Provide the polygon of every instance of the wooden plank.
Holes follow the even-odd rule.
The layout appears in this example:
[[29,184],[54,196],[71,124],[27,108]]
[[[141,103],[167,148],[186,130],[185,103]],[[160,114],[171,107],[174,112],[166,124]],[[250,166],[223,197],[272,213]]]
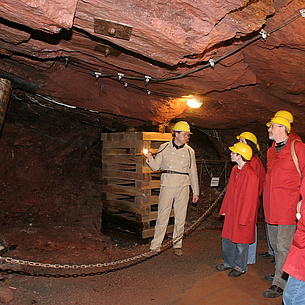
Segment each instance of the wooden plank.
[[130,180],[149,181],[150,179],[150,178],[149,174],[145,174],[132,171],[125,171],[119,170],[121,171],[115,170],[103,170],[103,174],[102,172],[103,178],[116,178]]
[[137,214],[141,214],[146,215],[150,213],[150,207],[148,206],[138,206],[134,204],[132,204],[128,201],[118,200],[107,200],[103,202],[103,206],[107,208],[108,206],[110,209],[114,209],[118,211],[116,212],[131,212]]
[[172,135],[171,133],[167,133],[151,132],[143,132],[142,140],[159,141],[170,141],[172,139]]
[[141,196],[142,194],[142,190],[130,187],[113,185],[103,185],[103,192],[106,192],[120,194],[134,196]]
[[[154,212],[150,212],[147,214],[141,213],[143,214],[136,214],[136,220],[140,222],[145,222],[152,221],[157,219],[158,213],[157,211],[152,211]],[[174,216],[174,212],[172,208],[170,215],[170,217],[173,217]]]
[[126,187],[138,189],[140,191],[144,190],[159,189],[160,187],[160,181],[158,180],[146,180],[148,181],[140,180],[131,180],[123,179],[112,177],[107,177],[103,176],[103,180],[104,186],[110,185],[119,186],[124,186]]
[[104,141],[103,144],[103,149],[106,148],[130,148],[137,149],[139,153],[140,152],[141,152],[143,148],[143,141],[141,140],[121,140],[119,141]]
[[103,200],[108,201],[106,200],[111,201],[111,200],[128,202],[130,205],[141,206],[145,207],[148,206],[157,205],[158,203],[158,195],[155,195],[148,197],[142,194],[141,196],[129,196],[122,194],[116,194],[114,193],[102,192]]
[[133,164],[138,163],[138,161],[142,161],[142,159],[140,160],[135,156],[133,155],[127,155],[129,156],[123,155],[116,155],[118,156],[110,155],[103,155],[102,158],[102,163],[105,164],[109,164],[107,163],[113,164],[111,163],[124,164]]
[[104,200],[122,200],[130,202],[132,204],[136,204],[136,198],[145,198],[145,196],[130,196],[122,194],[118,194],[112,193],[102,192],[102,196]]
[[124,171],[129,171],[143,173],[141,170],[137,170],[137,168],[136,164],[125,164],[107,163],[103,163],[103,174],[105,170],[109,170],[111,171],[115,170]]
[[4,121],[7,108],[9,101],[10,96],[12,88],[11,82],[10,81],[6,79],[0,78],[0,133],[1,135],[2,128]]
[[158,204],[158,197],[160,196],[156,195],[154,195],[149,197],[143,196],[135,197],[135,204],[138,205],[142,205],[146,206],[146,205],[148,206]]
[[160,180],[152,180],[150,181],[136,181],[136,187],[143,189],[141,190],[151,189],[155,189],[160,188]]
[[102,151],[102,155],[117,156],[125,156],[129,157],[131,156],[135,156],[135,150],[134,148],[128,149],[130,148],[103,148]]
[[102,140],[109,141],[113,141],[138,140],[142,140],[142,132],[120,132],[118,133],[103,133],[102,136]]
[[[154,227],[147,229],[143,229],[142,232],[142,239],[147,239],[145,238],[153,237],[154,235],[154,229],[155,231]],[[170,225],[167,227],[166,234],[172,233],[174,229],[174,225]]]

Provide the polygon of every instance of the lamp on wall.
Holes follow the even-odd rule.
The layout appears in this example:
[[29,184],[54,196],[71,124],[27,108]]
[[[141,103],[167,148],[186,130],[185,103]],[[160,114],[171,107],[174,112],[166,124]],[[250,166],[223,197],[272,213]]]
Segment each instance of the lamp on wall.
[[199,98],[192,95],[190,95],[185,97],[186,99],[186,104],[191,108],[196,109],[200,108],[200,107],[202,104],[201,98],[200,100]]

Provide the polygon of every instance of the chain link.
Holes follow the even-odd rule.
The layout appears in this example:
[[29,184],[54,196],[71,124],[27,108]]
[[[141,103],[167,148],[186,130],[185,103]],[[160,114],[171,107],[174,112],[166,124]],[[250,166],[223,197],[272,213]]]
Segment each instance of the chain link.
[[223,195],[227,187],[226,185],[221,193],[218,197],[202,215],[191,225],[186,229],[184,233],[180,235],[173,240],[168,241],[161,247],[160,251],[153,251],[151,250],[147,252],[127,258],[115,261],[103,263],[75,265],[71,265],[65,264],[64,265],[58,264],[44,263],[28,261],[26,260],[16,259],[9,257],[4,257],[0,256],[0,261],[10,264],[27,265],[27,266],[36,267],[50,268],[57,269],[73,269],[73,270],[77,269],[100,268],[104,267],[115,266],[121,264],[132,262],[138,260],[145,260],[150,257],[154,256],[168,249],[171,245],[176,243],[182,239],[185,234],[186,236],[196,229],[203,221],[207,214],[216,206],[220,199]]

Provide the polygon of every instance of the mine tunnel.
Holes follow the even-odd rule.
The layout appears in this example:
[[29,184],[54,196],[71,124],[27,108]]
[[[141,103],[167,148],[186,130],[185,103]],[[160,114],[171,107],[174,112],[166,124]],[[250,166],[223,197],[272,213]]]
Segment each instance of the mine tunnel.
[[[256,263],[249,264],[247,272],[234,279],[215,268],[222,260],[222,231],[226,217],[219,214],[235,164],[232,160],[232,147],[241,140],[237,137],[246,131],[255,134],[263,167],[268,168],[267,152],[275,145],[269,128],[286,128],[290,135],[299,135],[295,144],[297,153],[305,136],[304,105],[305,96],[304,35],[305,10],[303,1],[280,0],[232,1],[86,1],[79,0],[51,1],[1,0],[0,11],[0,256],[1,261],[0,302],[18,305],[33,304],[96,305],[157,304],[258,304],[263,305],[282,304],[282,290],[270,291],[274,298],[261,295],[269,286],[275,272],[273,255],[269,255],[262,195],[258,202]],[[184,136],[189,137],[187,142],[194,151],[199,187],[197,202],[190,192],[183,237],[183,256],[175,255],[173,248],[175,214],[171,211],[162,248],[150,249],[157,223],[161,181],[164,171],[151,169],[147,162],[144,149],[156,157],[161,146],[172,141],[174,125],[184,121],[191,127]],[[303,163],[302,154],[298,161],[290,160],[287,178],[292,173],[300,180],[296,166]],[[291,114],[293,121],[272,120],[280,110]]]
[[[85,265],[95,262],[115,261],[147,253],[154,231],[157,215],[160,173],[142,174],[143,168],[148,168],[141,150],[144,146],[156,150],[160,144],[171,139],[170,129],[177,119],[165,126],[148,122],[136,127],[118,125],[115,130],[100,126],[101,122],[91,118],[86,111],[77,108],[73,114],[63,106],[53,109],[31,102],[15,99],[12,94],[4,104],[4,97],[9,95],[3,94],[3,109],[1,139],[1,220],[3,244],[16,247],[5,253],[5,256],[16,258],[17,262],[3,264],[5,282],[18,282],[20,273],[23,281],[31,283],[33,274],[38,277],[42,275],[54,276],[54,271],[40,266],[35,270],[21,264],[19,260],[38,262],[54,262],[68,266]],[[195,204],[189,202],[186,223],[186,229],[196,224],[197,232],[205,231],[216,238],[216,245],[220,245],[220,234],[224,219],[218,214],[223,195],[223,191],[228,182],[232,165],[228,146],[238,141],[236,138],[244,129],[206,130],[191,124],[192,133],[189,143],[195,150],[200,190],[200,200]],[[260,208],[259,218],[261,247],[264,247],[264,219]],[[174,218],[172,213],[164,242],[169,243],[172,238]],[[262,149],[262,158],[265,163],[264,154],[269,144],[265,126],[261,142]],[[76,277],[75,273],[65,271],[55,272],[55,276]],[[22,303],[31,293],[29,288],[28,293],[15,296]],[[144,201],[138,193],[148,192],[150,197]],[[95,304],[115,304],[110,301],[99,301]],[[207,254],[207,256],[219,257],[220,253]],[[215,186],[211,183],[214,178],[219,179]],[[93,267],[92,275],[100,276]],[[194,234],[193,230],[187,233],[190,237]],[[122,186],[128,190],[121,191]],[[137,174],[138,167],[141,173]],[[53,294],[58,293],[56,288]],[[164,251],[171,253],[169,249]]]

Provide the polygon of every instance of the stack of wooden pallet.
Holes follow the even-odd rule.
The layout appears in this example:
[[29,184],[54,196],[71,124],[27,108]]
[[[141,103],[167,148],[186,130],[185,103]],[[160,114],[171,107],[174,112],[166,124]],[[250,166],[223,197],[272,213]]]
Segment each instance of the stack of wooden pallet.
[[[143,148],[147,149],[154,154],[162,143],[169,141],[172,137],[170,133],[148,132],[125,132],[123,133],[106,133],[102,134],[102,161],[103,183],[103,213],[106,213],[107,218],[110,222],[119,223],[122,227],[129,228],[144,239],[153,236],[155,223],[157,218],[157,209],[161,172],[152,172],[150,168],[146,165],[145,158],[143,154]],[[167,233],[173,232],[173,215],[171,215],[170,222]]]

